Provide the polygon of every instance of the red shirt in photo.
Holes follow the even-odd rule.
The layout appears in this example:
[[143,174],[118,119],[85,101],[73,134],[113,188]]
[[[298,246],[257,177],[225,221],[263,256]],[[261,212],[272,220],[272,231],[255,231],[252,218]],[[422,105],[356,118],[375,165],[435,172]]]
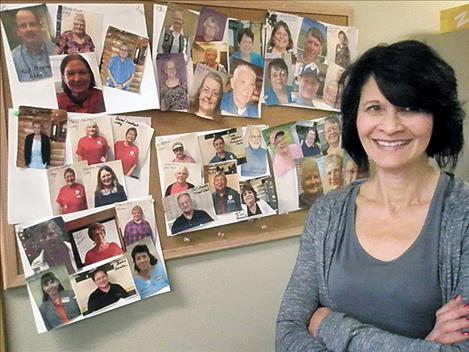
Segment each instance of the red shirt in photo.
[[63,92],[57,95],[57,100],[59,109],[66,110],[67,112],[86,113],[100,113],[105,111],[105,107],[104,102],[103,95],[101,90],[94,88],[90,88],[88,96],[81,106],[74,102]]
[[80,156],[81,160],[86,160],[89,165],[100,163],[106,161],[106,155],[109,148],[105,138],[101,136],[91,137],[85,136],[80,138],[77,147],[76,154]]
[[115,160],[121,160],[122,162],[123,172],[126,176],[133,165],[137,164],[138,160],[138,148],[136,145],[130,146],[125,145],[124,141],[118,141],[114,144]]
[[56,201],[62,208],[64,214],[70,213],[87,209],[87,202],[85,190],[84,185],[76,183],[71,186],[66,185],[60,188]]
[[115,243],[111,242],[106,250],[100,251],[99,252],[96,246],[91,249],[86,253],[85,258],[85,265],[89,265],[111,257],[116,256],[123,253],[122,249]]

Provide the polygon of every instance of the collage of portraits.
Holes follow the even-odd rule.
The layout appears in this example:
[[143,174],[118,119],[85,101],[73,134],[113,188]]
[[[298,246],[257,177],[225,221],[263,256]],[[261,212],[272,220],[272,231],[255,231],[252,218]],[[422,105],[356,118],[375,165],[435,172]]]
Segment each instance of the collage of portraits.
[[[229,18],[212,8],[204,7],[198,12],[173,5],[153,7],[153,39],[151,43],[147,32],[143,4],[98,5],[94,4],[66,5],[46,4],[30,6],[2,5],[2,33],[13,107],[8,117],[8,223],[15,224],[19,250],[38,331],[43,332],[152,296],[171,291],[156,224],[154,200],[150,194],[150,170],[155,167],[159,177],[166,228],[159,230],[169,237],[200,230],[308,208],[318,197],[368,175],[340,148],[341,117],[338,111],[339,79],[357,53],[357,29],[328,24],[290,14],[268,11],[265,23]],[[162,135],[150,117],[127,116],[128,112],[155,110],[191,113],[204,119],[221,121],[225,115],[262,119],[261,104],[325,110],[323,117],[270,126],[259,120],[221,129]],[[150,150],[156,148],[157,165],[150,165]]]

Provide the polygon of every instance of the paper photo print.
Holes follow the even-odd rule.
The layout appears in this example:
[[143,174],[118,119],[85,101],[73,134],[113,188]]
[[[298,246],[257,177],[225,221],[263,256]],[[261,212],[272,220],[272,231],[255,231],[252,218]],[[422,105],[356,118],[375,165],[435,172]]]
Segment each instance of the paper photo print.
[[161,167],[159,171],[163,173],[162,193],[167,196],[179,193],[203,184],[202,177],[202,169],[201,164],[187,163],[165,163],[162,170]]
[[139,300],[130,269],[130,265],[125,257],[119,257],[119,258],[96,267],[90,270],[78,273],[71,277],[72,286],[75,293],[80,310],[83,316],[93,313],[99,314],[105,311],[111,310],[133,302]]
[[157,239],[157,231],[155,225],[155,217],[154,212],[153,199],[149,198],[135,201],[131,201],[119,204],[115,206],[118,222],[120,230],[123,235],[123,239],[126,247],[134,243],[142,240],[148,238],[156,243]]
[[227,17],[213,9],[208,7],[202,7],[199,15],[198,22],[196,30],[196,35],[195,40],[198,42],[215,42],[222,41],[224,36],[227,21]]
[[101,81],[109,87],[115,88],[124,91],[139,93],[144,71],[144,65],[148,47],[149,41],[148,39],[115,27],[109,26],[106,34],[100,67],[101,77]]
[[136,119],[129,116],[113,116],[112,121],[113,136],[115,141],[113,146],[114,154],[114,159],[122,162],[123,175],[135,178],[139,178],[140,172],[149,154],[149,149],[153,135],[154,129],[147,125],[140,122]]
[[82,168],[87,165],[86,162],[80,162],[78,163],[70,164],[59,167],[51,168],[47,170],[47,175],[49,187],[49,191],[52,210],[54,215],[68,214],[88,209],[88,205],[84,183]]
[[228,58],[227,47],[226,43],[220,42],[215,43],[195,43],[192,48],[192,59],[194,66],[194,70],[195,74],[202,74],[208,69],[221,73],[225,74],[229,71],[227,70],[228,64]]
[[342,172],[344,184],[344,186],[349,184],[357,180],[362,179],[368,178],[368,169],[361,167],[359,167],[353,159],[344,151],[343,158],[343,168]]
[[73,249],[77,264],[79,268],[101,262],[102,261],[122,254],[125,250],[122,239],[113,208],[111,210],[100,212],[73,220],[66,223],[66,227],[71,237]]
[[194,74],[193,81],[189,88],[189,112],[203,118],[213,120],[220,116],[220,107],[225,85],[227,81],[227,75],[223,73],[208,69],[200,70]]
[[68,131],[73,153],[73,158],[74,162],[85,161],[90,165],[101,163],[114,159],[114,154],[112,146],[114,145],[113,130],[110,116],[96,117],[83,117],[70,117],[68,120]]
[[294,98],[293,93],[293,88],[295,77],[294,75],[295,71],[295,57],[291,54],[286,54],[280,57],[265,60],[266,66],[264,72],[264,93],[263,102],[268,106],[291,104]]
[[[10,51],[19,82],[30,82],[52,77],[52,71],[49,56],[55,54],[55,47],[49,13],[45,4],[25,7],[15,9],[2,11],[2,22],[8,41]],[[5,53],[9,52],[5,42]]]
[[231,62],[229,84],[222,98],[221,105],[222,115],[238,116],[254,118],[260,118],[260,96],[262,91],[263,79],[263,68],[234,58]]
[[56,54],[61,55],[65,55],[77,53],[82,53],[95,52],[97,43],[99,43],[102,37],[103,17],[101,14],[94,13],[62,5],[58,5],[56,27]]
[[333,114],[317,121],[317,129],[322,149],[322,154],[325,155],[332,155],[330,154],[343,155],[343,150],[341,147],[340,139],[342,128],[341,116],[338,114]]
[[229,46],[230,70],[232,73],[231,66],[233,63],[233,59],[242,60],[242,61],[262,68],[264,64],[262,40],[262,24],[249,21],[241,21],[232,19],[228,19],[228,38]]
[[211,192],[216,214],[219,215],[236,212],[241,210],[241,203],[239,181],[239,176],[237,172],[236,161],[232,160],[211,165],[204,166],[204,178],[208,184]]
[[122,162],[119,160],[87,166],[82,169],[84,183],[86,191],[86,195],[88,202],[88,208],[98,207],[108,205],[119,202],[126,201],[128,197],[128,193],[122,167]]
[[322,146],[320,139],[316,121],[306,121],[304,122],[299,122],[295,124],[295,130],[297,138],[296,143],[301,146],[301,149],[304,157],[318,157],[322,156],[321,152],[322,150],[321,146]]
[[51,59],[57,103],[59,108],[68,112],[83,113],[101,113],[106,110],[104,100],[100,78],[95,54],[94,52],[81,54],[76,53],[67,55],[53,56]]
[[324,195],[330,191],[335,191],[340,189],[344,184],[343,173],[342,175],[343,160],[341,155],[331,154],[318,159],[318,163],[320,166],[320,170],[323,187]]
[[[33,312],[39,311],[42,322],[47,330],[51,330],[78,320],[82,317],[75,294],[72,288],[66,266],[60,265],[45,270],[26,279],[28,289],[33,307]],[[38,331],[42,330],[38,323]]]
[[136,289],[141,299],[144,299],[159,294],[170,291],[169,280],[165,268],[161,250],[158,251],[151,239],[147,237],[130,245],[127,249],[126,256],[130,266]]
[[242,217],[253,218],[266,216],[276,214],[276,210],[278,206],[277,201],[277,197],[275,189],[275,185],[271,177],[263,177],[240,182],[240,188],[242,204]]
[[60,110],[20,106],[18,117],[18,132],[17,155],[16,166],[22,168],[45,169],[52,166],[58,166],[63,165],[65,156],[65,143],[67,131],[67,112]]
[[175,135],[156,137],[155,140],[158,157],[158,164],[161,169],[164,164],[169,162],[178,163],[200,163],[201,161],[200,153],[197,135],[194,133],[185,134]]
[[39,272],[56,266],[63,265],[69,274],[74,273],[77,269],[77,264],[72,249],[70,234],[65,229],[65,225],[61,217],[57,217],[31,226],[17,229],[18,238],[24,251],[27,262],[22,262],[27,277],[29,272]]
[[298,204],[301,209],[309,209],[318,198],[323,195],[323,187],[319,169],[316,158],[312,157],[307,157],[295,160],[296,167],[299,180],[298,185]]
[[266,43],[266,58],[282,57],[286,54],[291,54],[296,55],[297,50],[296,46],[301,24],[302,18],[294,15],[272,11],[268,11],[266,19],[265,33]]
[[198,136],[200,150],[204,166],[205,165],[232,160],[237,161],[238,165],[245,163],[246,161],[242,131],[241,128],[235,128],[231,129],[218,131],[213,131]]
[[258,177],[270,174],[270,170],[267,155],[267,149],[264,141],[263,140],[261,130],[268,127],[264,125],[257,126],[255,125],[245,127],[244,132],[244,143],[245,147],[246,163],[240,165],[240,176],[246,178]]
[[178,194],[165,197],[163,201],[167,226],[167,232],[168,236],[175,235],[184,232],[199,230],[204,227],[202,225],[212,222],[216,217],[215,210],[213,204],[212,196],[207,185],[203,185]]
[[188,91],[188,82],[184,54],[180,53],[176,53],[174,54],[158,54],[156,60],[156,64],[158,72],[158,79],[160,99],[160,107],[162,111],[185,111],[189,108]]

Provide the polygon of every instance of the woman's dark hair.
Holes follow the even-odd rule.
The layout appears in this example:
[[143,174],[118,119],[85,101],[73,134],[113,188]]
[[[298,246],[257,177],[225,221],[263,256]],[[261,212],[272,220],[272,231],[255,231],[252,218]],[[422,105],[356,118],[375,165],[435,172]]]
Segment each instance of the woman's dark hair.
[[104,266],[100,266],[102,267],[99,267],[93,270],[90,275],[93,281],[95,282],[95,277],[99,272],[103,272],[107,277],[107,271],[105,267]]
[[279,30],[280,26],[284,28],[288,35],[288,41],[287,50],[288,50],[292,49],[294,45],[293,42],[292,36],[288,26],[284,21],[280,20],[274,25],[268,45],[269,48],[274,48],[275,44],[274,46],[273,38],[276,33]]
[[137,129],[135,127],[131,127],[129,128],[128,128],[125,134],[125,137],[127,137],[128,133],[132,131],[134,131],[135,135],[135,138],[137,138],[138,132],[137,134]]
[[117,178],[115,173],[112,168],[106,165],[104,165],[99,168],[97,176],[97,183],[96,192],[99,192],[104,188],[101,181],[100,177],[102,172],[106,171],[112,174],[113,182],[113,186],[117,188],[118,192],[119,191],[123,190],[123,187],[119,182]]
[[242,38],[244,35],[248,37],[253,41],[254,41],[254,35],[253,31],[249,28],[244,28],[240,30],[239,29],[237,36],[237,42],[238,44],[241,42]]
[[64,172],[64,178],[67,173],[72,173],[75,177],[75,171],[71,168],[66,168]]
[[440,167],[448,167],[452,170],[456,165],[459,154],[464,144],[463,129],[463,122],[465,115],[457,94],[457,83],[453,69],[431,48],[425,44],[414,40],[407,40],[388,45],[379,45],[368,50],[355,62],[347,68],[341,78],[339,85],[343,87],[341,110],[343,115],[342,146],[360,167],[368,167],[368,159],[365,151],[359,139],[356,122],[362,88],[371,76],[376,80],[380,91],[389,102],[397,107],[407,107],[414,111],[422,111],[433,115],[433,125],[431,138],[426,152],[429,157],[434,157]]
[[201,82],[198,88],[196,93],[192,98],[190,104],[190,111],[195,112],[199,111],[199,98],[204,84],[207,79],[210,78],[216,81],[220,86],[220,94],[214,111],[214,115],[218,115],[220,112],[220,104],[222,99],[223,93],[223,80],[220,75],[214,72],[208,72]]
[[147,246],[148,245],[136,245],[132,250],[131,255],[134,262],[134,269],[138,272],[140,272],[140,270],[136,264],[135,259],[136,255],[139,253],[146,253],[150,259],[150,263],[152,266],[157,264],[158,262],[157,258],[152,255],[149,250]]
[[288,78],[288,67],[284,60],[280,58],[275,58],[270,61],[268,65],[268,76],[270,79],[272,67],[273,68],[275,68],[279,70],[283,70],[286,71]]
[[257,196],[257,193],[253,187],[249,184],[244,184],[246,185],[243,185],[241,190],[242,200],[244,204],[244,194],[249,191],[253,193],[255,198],[256,203],[259,200]]
[[62,87],[64,92],[67,96],[70,99],[76,104],[81,105],[82,101],[79,101],[74,98],[71,91],[65,82],[64,76],[65,69],[68,64],[69,63],[76,60],[82,62],[85,66],[90,76],[90,80],[89,89],[93,88],[96,85],[94,76],[91,68],[87,60],[80,55],[76,53],[65,56],[60,65],[60,70],[62,83]]
[[105,233],[105,227],[103,224],[96,222],[97,223],[92,223],[88,228],[88,235],[90,239],[94,242],[94,239],[93,239],[96,232],[96,231],[101,230],[103,230]]
[[346,41],[348,40],[346,33],[342,30],[341,29],[338,33],[338,37],[341,35],[343,35]]
[[44,302],[48,300],[49,298],[49,296],[43,289],[46,284],[52,281],[57,281],[59,284],[58,290],[60,291],[64,291],[64,287],[63,286],[57,278],[53,272],[48,272],[44,274],[43,274],[40,279],[41,283],[41,289],[43,294],[42,301]]

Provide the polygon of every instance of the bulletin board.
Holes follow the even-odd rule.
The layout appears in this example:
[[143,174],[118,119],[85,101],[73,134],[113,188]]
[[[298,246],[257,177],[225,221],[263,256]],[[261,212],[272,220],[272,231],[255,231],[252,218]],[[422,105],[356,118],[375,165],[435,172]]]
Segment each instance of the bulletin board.
[[[306,211],[297,211],[194,232],[172,237],[166,235],[163,205],[157,165],[156,150],[152,142],[150,157],[150,193],[155,200],[155,209],[158,229],[165,258],[167,260],[286,238],[297,236],[302,233]],[[252,124],[264,124],[272,126],[294,121],[318,118],[329,114],[323,111],[280,106],[270,107],[262,105],[262,120],[236,117],[224,117],[219,120],[205,120],[189,113],[175,112],[163,112],[155,110],[127,114],[133,116],[150,116],[157,136],[244,126]],[[291,13],[336,25],[350,26],[352,22],[352,9],[325,4],[318,5],[312,2],[248,1],[188,1],[172,1],[188,9],[199,10],[203,5],[207,5],[230,17],[241,19],[248,19],[258,22],[264,22],[267,10]],[[7,136],[8,128],[7,123],[8,109],[12,107],[12,103],[6,71],[4,51],[1,47],[2,68],[0,74],[0,101],[2,101],[0,129],[0,189],[1,201],[0,221],[1,227],[0,246],[4,288],[20,286],[25,284],[17,248],[14,227],[7,224],[7,182],[8,168]],[[151,40],[153,28],[153,1],[129,1],[127,2],[144,3],[148,32]],[[17,3],[21,1],[7,1]],[[88,1],[95,3],[100,1]],[[163,4],[168,2],[157,2]]]

